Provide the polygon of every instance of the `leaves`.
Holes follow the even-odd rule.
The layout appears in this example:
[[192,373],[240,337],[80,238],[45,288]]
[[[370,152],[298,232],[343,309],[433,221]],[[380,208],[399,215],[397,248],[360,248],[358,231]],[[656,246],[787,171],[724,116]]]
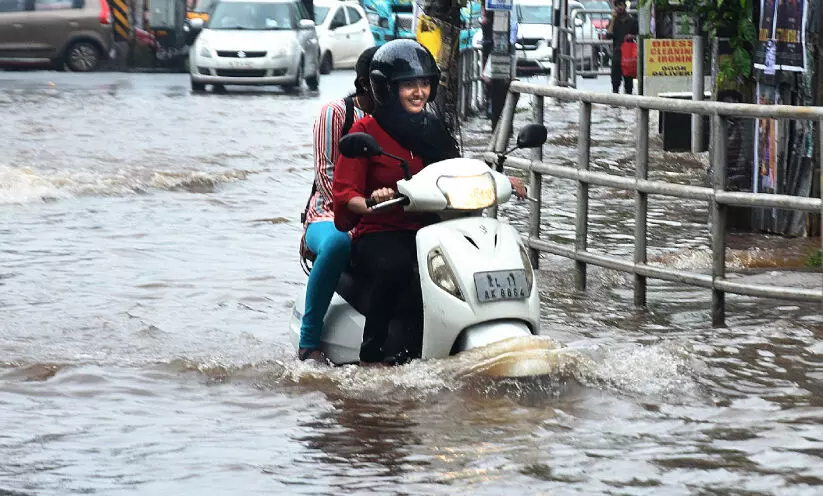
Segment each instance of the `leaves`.
[[[699,21],[706,29],[711,40],[716,37],[718,28],[723,27],[734,27],[730,30],[729,44],[732,49],[732,54],[719,62],[718,74],[720,81],[743,77],[750,77],[752,69],[751,49],[757,38],[757,29],[752,19],[753,12],[752,5],[752,0],[683,0],[674,5],[686,9],[689,18]],[[638,0],[641,6],[647,5],[649,1],[654,1],[656,5],[662,8],[673,6],[668,0]]]

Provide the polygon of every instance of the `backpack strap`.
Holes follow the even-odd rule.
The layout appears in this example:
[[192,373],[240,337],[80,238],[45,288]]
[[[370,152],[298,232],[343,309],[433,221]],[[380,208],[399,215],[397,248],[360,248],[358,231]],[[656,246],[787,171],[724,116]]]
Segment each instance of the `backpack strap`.
[[348,96],[344,98],[345,108],[345,119],[341,134],[341,137],[347,135],[353,123],[354,119],[354,96]]

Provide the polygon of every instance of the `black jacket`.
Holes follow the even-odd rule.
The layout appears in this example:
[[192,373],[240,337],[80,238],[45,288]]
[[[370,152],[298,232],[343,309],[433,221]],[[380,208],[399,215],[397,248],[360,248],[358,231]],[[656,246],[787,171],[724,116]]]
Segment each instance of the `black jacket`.
[[613,33],[607,33],[607,39],[612,39],[614,49],[619,50],[624,40],[625,36],[629,34],[638,35],[639,30],[638,21],[633,15],[626,13],[611,21],[614,23],[613,29]]

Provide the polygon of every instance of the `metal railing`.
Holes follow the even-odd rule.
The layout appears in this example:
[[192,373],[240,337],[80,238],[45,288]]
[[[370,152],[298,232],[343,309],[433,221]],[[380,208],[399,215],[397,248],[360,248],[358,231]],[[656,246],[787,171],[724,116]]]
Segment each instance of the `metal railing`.
[[481,50],[476,48],[468,48],[460,51],[459,70],[459,80],[458,103],[457,108],[459,117],[464,120],[470,115],[476,113],[485,108],[486,103],[482,77],[482,69],[481,65],[482,55]]
[[[599,75],[610,75],[610,66],[605,66],[605,59],[610,58],[610,64],[621,63],[612,59],[612,40],[601,38],[607,30],[595,28],[592,23],[594,16],[606,15],[611,17],[611,10],[599,9],[588,10],[578,8],[570,9],[565,26],[559,27],[560,39],[558,45],[556,61],[563,66],[558,68],[561,80],[566,74],[568,81],[558,81],[558,85],[563,86],[576,87],[577,76],[586,77],[595,77]],[[631,9],[626,12],[637,16],[637,10]]]
[[[823,214],[823,199],[787,195],[725,191],[727,176],[726,167],[727,127],[729,118],[755,118],[809,120],[818,122],[818,162],[823,164],[823,107],[804,107],[781,105],[734,104],[709,101],[690,101],[605,93],[584,92],[566,88],[529,84],[513,80],[499,123],[483,158],[488,164],[497,164],[499,154],[507,149],[519,94],[534,94],[533,122],[543,124],[544,97],[579,102],[579,118],[577,167],[552,165],[542,162],[542,148],[534,149],[531,160],[509,157],[504,165],[529,171],[532,200],[529,234],[524,239],[531,251],[532,259],[536,264],[541,251],[575,260],[577,289],[586,290],[586,266],[590,264],[634,274],[634,304],[645,307],[647,277],[712,289],[712,325],[725,326],[725,293],[823,303],[823,289],[816,290],[732,281],[726,278],[726,242],[727,210],[729,206],[790,209]],[[647,264],[648,195],[656,195],[706,201],[710,204],[711,224],[712,265],[710,275]],[[713,171],[711,188],[648,180],[649,164],[649,110],[667,111],[711,116],[712,144],[711,158]],[[632,261],[588,251],[589,185],[606,186],[635,192],[634,255]],[[598,104],[637,109],[635,178],[589,170],[592,104]],[[573,247],[540,238],[542,175],[577,180],[575,242]]]

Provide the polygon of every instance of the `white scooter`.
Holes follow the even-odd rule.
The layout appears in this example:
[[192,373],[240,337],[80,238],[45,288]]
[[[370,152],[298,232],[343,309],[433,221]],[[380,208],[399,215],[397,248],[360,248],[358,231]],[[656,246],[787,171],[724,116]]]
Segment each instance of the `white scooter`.
[[[420,229],[416,236],[419,282],[422,292],[423,317],[421,330],[418,319],[395,318],[392,322],[384,350],[388,360],[442,358],[506,339],[535,335],[539,325],[539,296],[534,284],[534,274],[528,253],[515,229],[497,219],[481,216],[484,209],[508,200],[512,194],[509,178],[489,168],[483,161],[465,158],[450,159],[431,164],[410,178],[405,162],[395,156],[404,169],[406,178],[397,182],[397,198],[375,205],[374,210],[404,205],[405,211],[438,213],[441,221]],[[365,300],[369,283],[354,271],[344,273],[326,315],[321,349],[333,363],[339,365],[358,362],[365,320],[363,313],[369,302]],[[377,156],[384,153],[372,136],[362,133],[354,133],[341,138],[340,152],[347,157]],[[516,148],[540,147],[546,140],[546,127],[531,123],[519,133]],[[290,337],[293,345],[297,350],[305,301],[305,291],[301,291],[294,306],[290,321]]]

